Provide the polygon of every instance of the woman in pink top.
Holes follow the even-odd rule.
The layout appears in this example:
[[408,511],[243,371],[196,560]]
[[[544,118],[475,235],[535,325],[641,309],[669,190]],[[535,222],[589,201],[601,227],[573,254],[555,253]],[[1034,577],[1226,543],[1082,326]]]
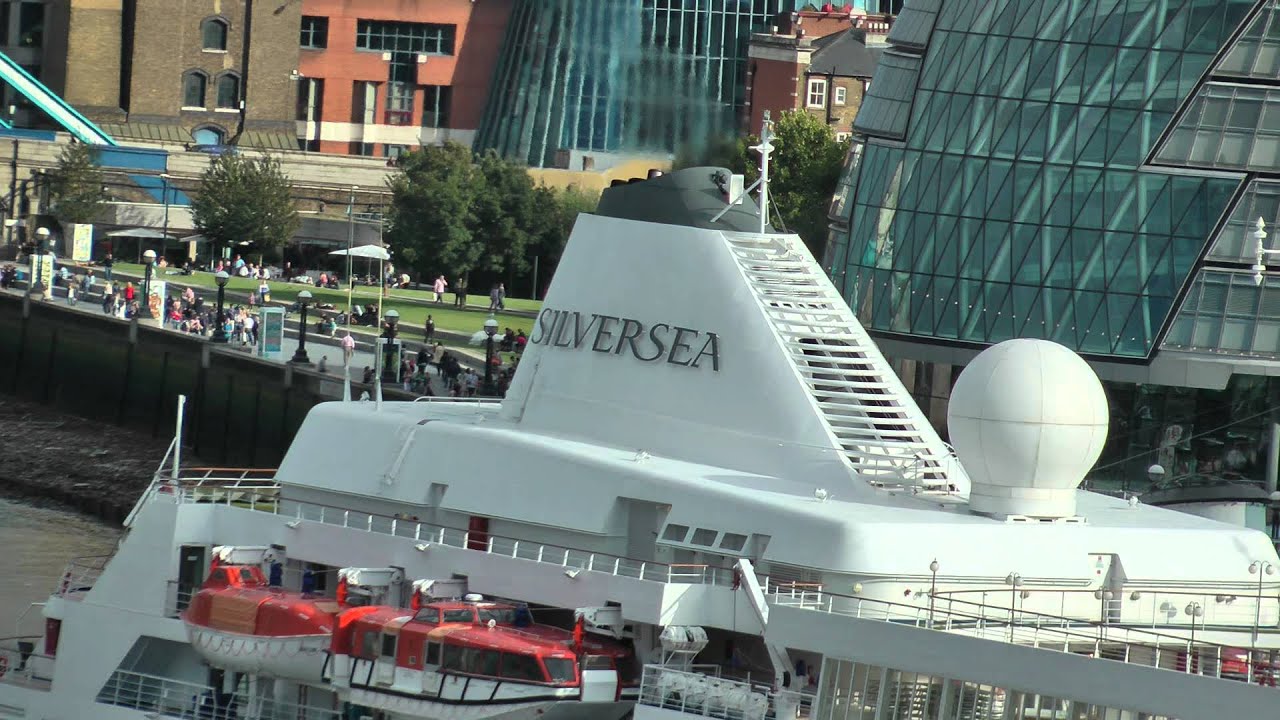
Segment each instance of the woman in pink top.
[[433,289],[435,296],[435,300],[438,304],[443,302],[443,295],[447,288],[448,284],[443,275],[439,275],[433,284]]

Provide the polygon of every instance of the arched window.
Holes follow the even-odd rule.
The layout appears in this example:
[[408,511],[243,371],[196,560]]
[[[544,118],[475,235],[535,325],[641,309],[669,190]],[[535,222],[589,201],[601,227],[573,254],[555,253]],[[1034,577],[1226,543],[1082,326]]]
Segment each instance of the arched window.
[[202,71],[192,70],[183,74],[183,96],[182,103],[183,107],[205,108],[207,77]]
[[223,145],[225,138],[225,131],[216,126],[203,126],[193,131],[192,135],[196,145],[203,145],[212,146]]
[[225,20],[216,17],[205,19],[201,24],[202,49],[206,50],[225,51],[227,47],[228,25]]
[[217,108],[226,108],[235,109],[239,107],[239,76],[229,73],[218,76],[216,84],[217,96]]

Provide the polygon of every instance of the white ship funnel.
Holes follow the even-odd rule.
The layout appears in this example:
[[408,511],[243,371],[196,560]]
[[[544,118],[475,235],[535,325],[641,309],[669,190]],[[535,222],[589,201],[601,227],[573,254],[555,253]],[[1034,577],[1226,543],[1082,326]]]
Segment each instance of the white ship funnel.
[[[576,224],[503,407],[503,416],[537,431],[587,439],[635,452],[742,470],[795,481],[790,491],[811,495],[818,486],[849,497],[851,484],[867,492],[867,483],[848,481],[852,473],[876,486],[912,485],[964,493],[968,485],[956,462],[798,236],[713,229],[714,207],[695,207],[688,226],[583,214]],[[609,190],[631,193],[642,202],[659,203],[665,186],[673,195],[657,215],[673,223],[679,211],[706,199],[684,202],[689,190],[678,184],[711,175],[702,168]],[[628,208],[630,217],[644,217],[644,209]],[[616,209],[621,194],[601,204]]]
[[1075,514],[1076,489],[1101,452],[1107,436],[1109,420],[1107,400],[1097,376],[1083,359],[1062,345],[1043,340],[1019,339],[1002,342],[983,351],[966,366],[952,390],[948,413],[949,436],[972,482],[970,501],[972,511],[999,516],[1018,515],[1043,518],[1069,517]]

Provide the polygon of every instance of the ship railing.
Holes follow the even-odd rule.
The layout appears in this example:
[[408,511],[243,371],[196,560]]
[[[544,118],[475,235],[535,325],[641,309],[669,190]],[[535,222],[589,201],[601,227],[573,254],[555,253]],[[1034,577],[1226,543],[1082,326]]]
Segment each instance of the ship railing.
[[863,597],[825,593],[825,602],[819,607],[775,596],[770,598],[774,604],[833,614],[905,625],[985,639],[1163,669],[1247,682],[1274,687],[1280,676],[1280,664],[1272,660],[1272,650],[1234,647],[1190,637],[1158,633],[1147,630],[1104,626],[1061,617],[1004,608],[1004,618],[987,611],[999,609],[972,604],[975,612],[965,611],[963,602],[939,603],[932,609]]
[[109,678],[95,698],[98,703],[113,705],[160,716],[192,719],[252,717],[262,720],[339,720],[342,716],[341,711],[275,700],[262,696],[251,696],[245,693],[222,694],[209,685],[142,673],[117,670]]
[[789,720],[808,717],[816,697],[811,692],[790,690],[775,691],[771,685],[739,681],[721,677],[713,673],[706,673],[651,664],[644,666],[638,703],[642,705],[698,716],[731,720]]
[[820,583],[793,581],[778,581],[766,576],[761,578],[761,585],[767,600],[772,603],[804,608],[822,608],[825,603],[824,585]]
[[703,564],[671,564],[644,560],[522,539],[429,524],[407,516],[391,516],[314,503],[279,499],[279,484],[269,484],[260,488],[243,484],[221,485],[210,483],[202,485],[179,484],[171,491],[178,503],[215,503],[279,515],[300,523],[306,521],[410,539],[427,546],[435,544],[563,567],[568,572],[596,572],[648,581],[677,584],[733,585],[733,569]]
[[165,618],[179,618],[181,614],[189,605],[193,597],[200,588],[199,584],[186,583],[175,580],[169,580],[166,585]]
[[79,601],[93,588],[112,555],[102,555],[100,556],[86,556],[73,558],[65,567],[54,595],[69,600]]
[[[1115,591],[1103,589],[1061,590],[1030,590],[1025,603],[1035,603],[1038,608],[1056,608],[1056,615],[1079,624],[1099,624],[1114,627],[1159,629],[1190,628],[1192,617],[1184,611],[1189,604],[1200,609],[1194,621],[1199,628],[1222,627],[1256,629],[1259,633],[1274,634],[1280,629],[1280,604],[1276,597],[1280,585],[1274,582],[1262,585],[1247,582],[1225,583],[1208,593],[1202,588],[1178,589],[1176,582],[1170,582],[1157,591],[1129,588]],[[1008,597],[1008,590],[956,590],[937,593],[938,601],[975,606],[988,606],[988,598]],[[995,611],[1007,614],[1009,609],[996,606]]]
[[480,405],[501,405],[501,399],[495,398],[469,397],[429,396],[420,396],[411,401],[415,403],[421,402],[428,403],[454,403]]
[[35,652],[41,639],[40,635],[0,638],[0,683],[23,686],[40,690],[47,690],[51,687],[54,668],[54,657]]

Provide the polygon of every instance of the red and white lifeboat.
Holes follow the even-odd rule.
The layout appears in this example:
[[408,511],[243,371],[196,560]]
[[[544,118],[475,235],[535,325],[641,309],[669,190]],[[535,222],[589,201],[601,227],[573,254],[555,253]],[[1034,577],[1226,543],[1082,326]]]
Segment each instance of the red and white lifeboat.
[[229,670],[315,683],[321,682],[339,604],[331,599],[315,598],[269,586],[259,565],[221,565],[214,567],[182,616],[187,628],[190,643],[211,665]]

